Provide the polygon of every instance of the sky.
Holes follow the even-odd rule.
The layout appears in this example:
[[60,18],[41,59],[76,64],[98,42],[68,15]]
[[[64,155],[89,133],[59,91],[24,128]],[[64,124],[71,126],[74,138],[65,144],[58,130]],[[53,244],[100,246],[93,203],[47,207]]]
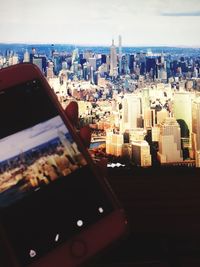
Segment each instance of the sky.
[[18,155],[23,152],[28,150],[45,143],[57,137],[58,137],[58,130],[63,132],[64,134],[68,133],[67,129],[59,116],[42,123],[35,125],[35,126],[25,130],[19,132],[2,139],[0,141],[1,148],[0,153],[0,162],[11,158]]
[[176,46],[189,46],[200,47],[200,36],[199,32],[200,18],[200,0],[55,0],[1,0],[0,28],[0,42],[6,42],[10,43],[14,42],[25,43],[60,43],[78,45],[111,45],[112,39],[114,39],[116,44],[118,43],[118,36],[122,35],[122,44],[128,46],[157,46],[161,45]]

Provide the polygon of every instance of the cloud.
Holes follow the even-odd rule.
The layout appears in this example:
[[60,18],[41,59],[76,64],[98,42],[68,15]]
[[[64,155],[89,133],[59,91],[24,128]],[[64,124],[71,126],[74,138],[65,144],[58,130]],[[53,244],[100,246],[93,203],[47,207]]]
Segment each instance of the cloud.
[[177,17],[175,16],[180,17],[193,17],[200,16],[200,11],[193,11],[191,12],[163,12],[162,11],[161,16],[170,16]]

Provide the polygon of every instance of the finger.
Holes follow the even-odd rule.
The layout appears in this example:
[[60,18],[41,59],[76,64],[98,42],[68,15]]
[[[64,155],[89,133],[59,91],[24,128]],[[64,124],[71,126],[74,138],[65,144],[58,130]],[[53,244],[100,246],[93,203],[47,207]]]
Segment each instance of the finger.
[[78,106],[77,102],[73,101],[71,102],[70,102],[68,106],[65,109],[65,113],[70,121],[72,125],[76,127],[78,123]]
[[90,126],[84,126],[84,127],[80,129],[79,135],[82,141],[86,148],[89,148],[91,140],[91,131],[89,127]]

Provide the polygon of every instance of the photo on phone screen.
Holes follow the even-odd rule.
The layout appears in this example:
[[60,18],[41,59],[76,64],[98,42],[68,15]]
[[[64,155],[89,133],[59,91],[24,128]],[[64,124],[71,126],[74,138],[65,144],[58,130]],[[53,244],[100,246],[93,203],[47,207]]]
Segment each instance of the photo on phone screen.
[[85,165],[86,165],[86,161],[78,149],[76,145],[59,115],[56,117],[14,134],[0,140],[1,151],[0,152],[0,205],[5,207],[9,203],[21,197],[32,190],[37,190],[41,186],[46,185],[60,177],[67,176],[72,172]]

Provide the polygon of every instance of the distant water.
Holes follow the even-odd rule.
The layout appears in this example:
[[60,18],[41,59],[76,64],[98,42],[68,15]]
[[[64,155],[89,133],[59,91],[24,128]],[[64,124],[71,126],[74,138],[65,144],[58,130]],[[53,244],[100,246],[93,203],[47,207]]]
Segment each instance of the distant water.
[[[80,54],[81,53],[89,50],[96,53],[105,54],[109,54],[110,52],[110,46],[85,46],[81,45],[65,44],[19,44],[15,43],[11,44],[0,43],[0,54],[1,54],[5,55],[6,51],[11,50],[9,51],[13,51],[22,56],[26,50],[27,48],[29,52],[34,47],[38,53],[42,54],[46,54],[47,56],[51,56],[52,49],[53,50],[60,52],[71,52],[76,48],[78,48]],[[200,48],[180,47],[158,46],[143,46],[135,47],[137,46],[134,46],[130,47],[122,47],[123,53],[129,53],[146,52],[150,49],[153,53],[162,53],[160,52],[166,53],[172,55],[191,55],[196,56],[200,54]]]
[[105,144],[105,141],[97,141],[99,142],[94,142],[90,144],[90,147],[91,149],[99,147],[101,144]]

